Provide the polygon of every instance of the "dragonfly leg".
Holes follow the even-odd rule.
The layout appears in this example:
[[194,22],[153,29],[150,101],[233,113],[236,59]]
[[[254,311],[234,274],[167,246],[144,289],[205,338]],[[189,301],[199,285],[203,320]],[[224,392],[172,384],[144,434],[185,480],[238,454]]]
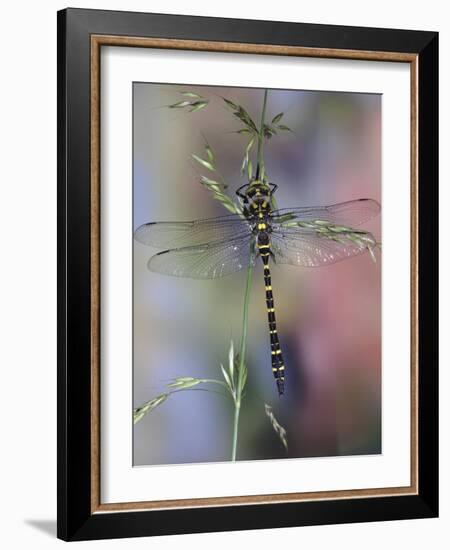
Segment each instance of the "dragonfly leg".
[[236,191],[236,195],[241,198],[244,202],[244,203],[248,203],[248,198],[245,194],[240,191],[248,186],[245,184],[237,189]]

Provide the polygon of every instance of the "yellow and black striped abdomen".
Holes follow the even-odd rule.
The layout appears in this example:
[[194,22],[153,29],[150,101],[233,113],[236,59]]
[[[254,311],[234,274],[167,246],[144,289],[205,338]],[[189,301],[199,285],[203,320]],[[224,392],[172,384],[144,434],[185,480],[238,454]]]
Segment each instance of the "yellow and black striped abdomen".
[[279,395],[284,394],[285,368],[282,354],[277,329],[275,311],[270,268],[269,264],[270,254],[270,241],[266,233],[258,235],[258,248],[263,264],[265,289],[268,318],[270,339],[272,368],[273,374],[276,380]]
[[258,185],[254,185],[249,188],[247,195],[249,199],[248,217],[252,222],[257,239],[257,247],[263,263],[267,311],[268,317],[270,337],[271,355],[272,371],[276,381],[279,395],[284,394],[285,370],[277,329],[274,300],[272,288],[270,268],[269,264],[271,255],[271,247],[270,236],[271,228],[270,224],[271,204],[267,186]]

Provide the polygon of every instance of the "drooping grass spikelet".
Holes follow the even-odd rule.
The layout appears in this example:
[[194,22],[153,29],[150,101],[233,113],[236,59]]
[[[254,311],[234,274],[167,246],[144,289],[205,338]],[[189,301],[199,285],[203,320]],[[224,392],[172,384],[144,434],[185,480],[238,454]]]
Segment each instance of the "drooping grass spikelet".
[[185,91],[180,94],[190,99],[182,100],[172,104],[167,105],[168,108],[173,109],[180,109],[189,108],[189,112],[196,112],[204,108],[209,104],[209,100],[193,92]]
[[288,451],[288,446],[286,429],[281,426],[274,415],[273,410],[271,406],[265,403],[265,412],[271,423],[273,429],[278,436],[287,453]]
[[135,408],[133,412],[133,420],[135,425],[138,422],[148,413],[155,409],[159,405],[161,404],[169,397],[170,393],[163,393],[148,401],[139,407]]
[[192,158],[203,167],[216,174],[217,174],[218,179],[214,179],[203,175],[200,176],[200,183],[210,191],[212,192],[213,198],[222,204],[230,213],[242,215],[242,210],[239,204],[230,198],[230,197],[223,191],[229,187],[217,168],[215,161],[215,156],[209,144],[205,138],[205,146],[206,158],[203,158],[195,154],[192,154]]

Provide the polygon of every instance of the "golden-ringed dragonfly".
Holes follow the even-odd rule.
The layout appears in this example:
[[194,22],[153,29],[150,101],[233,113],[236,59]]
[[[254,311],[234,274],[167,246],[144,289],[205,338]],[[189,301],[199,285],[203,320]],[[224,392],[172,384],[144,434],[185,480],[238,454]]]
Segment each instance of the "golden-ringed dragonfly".
[[277,329],[270,263],[287,264],[306,267],[325,266],[368,251],[373,256],[377,243],[372,233],[354,228],[378,214],[380,210],[379,202],[371,199],[360,199],[327,206],[304,207],[272,209],[272,198],[277,188],[275,184],[254,180],[238,189],[236,193],[241,201],[242,213],[184,222],[152,222],[141,225],[135,232],[135,239],[142,244],[165,249],[149,259],[147,266],[151,271],[167,275],[200,279],[212,279],[222,277],[253,265],[259,256],[262,260],[270,339],[272,369],[277,385],[279,395],[284,394],[285,366]]

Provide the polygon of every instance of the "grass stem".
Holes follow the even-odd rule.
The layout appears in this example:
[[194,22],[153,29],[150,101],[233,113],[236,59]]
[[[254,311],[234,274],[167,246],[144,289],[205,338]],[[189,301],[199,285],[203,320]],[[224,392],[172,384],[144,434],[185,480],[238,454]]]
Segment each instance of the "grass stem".
[[248,314],[248,309],[252,283],[253,275],[254,252],[253,247],[251,247],[245,292],[244,299],[242,330],[241,343],[239,357],[238,376],[236,392],[234,402],[235,406],[234,413],[233,434],[232,451],[231,460],[235,462],[236,458],[237,445],[239,426],[239,421],[241,402],[244,385],[244,380],[245,361],[247,342]]
[[264,161],[263,152],[264,138],[265,140],[264,133],[264,123],[266,108],[268,91],[269,90],[265,89],[264,94],[262,111],[259,131],[258,138],[257,163],[256,174],[256,179],[259,179],[264,172]]
[[[254,249],[251,247],[244,300],[243,317],[241,344],[239,356],[238,378],[236,392],[234,399],[235,408],[234,409],[233,435],[231,460],[236,462],[236,457],[239,428],[239,422],[241,402],[244,385],[244,380],[245,360],[247,343],[248,311],[249,301],[253,276],[253,271]],[[264,124],[267,101],[268,90],[265,89],[264,94],[260,125],[258,136],[256,178],[259,179],[264,172],[264,157],[263,153],[264,135]]]

